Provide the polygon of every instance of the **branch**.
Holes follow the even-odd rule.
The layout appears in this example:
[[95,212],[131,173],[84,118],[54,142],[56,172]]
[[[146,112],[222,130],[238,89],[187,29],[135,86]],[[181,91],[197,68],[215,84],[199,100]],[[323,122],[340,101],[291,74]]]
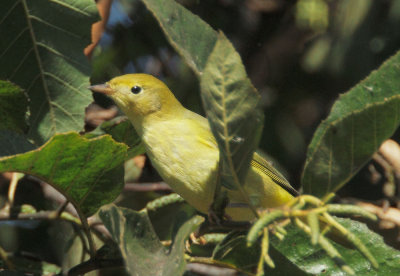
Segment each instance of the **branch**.
[[124,187],[124,191],[139,192],[143,192],[162,191],[171,191],[171,188],[164,182],[157,182],[153,183],[126,183]]

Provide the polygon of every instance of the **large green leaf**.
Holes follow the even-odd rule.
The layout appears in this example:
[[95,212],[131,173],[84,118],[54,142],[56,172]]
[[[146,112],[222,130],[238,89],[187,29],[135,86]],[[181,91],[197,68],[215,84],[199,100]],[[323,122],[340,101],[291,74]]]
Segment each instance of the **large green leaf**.
[[141,0],[153,14],[159,23],[170,43],[185,60],[188,65],[192,68],[197,75],[200,75],[203,71],[209,55],[214,47],[217,40],[217,33],[205,22],[200,18],[190,12],[174,0]]
[[398,127],[400,122],[400,52],[399,52],[383,64],[379,69],[375,71],[336,101],[327,119],[321,123],[313,137],[309,147],[302,179],[303,192],[321,197],[340,188],[370,159],[372,155],[379,147],[382,142],[390,137]]
[[35,176],[48,183],[65,195],[67,199],[86,215],[92,214],[102,205],[112,202],[119,194],[124,184],[123,180],[124,174],[123,164],[126,154],[128,148],[124,145],[113,141],[110,136],[104,136],[90,140],[79,136],[79,134],[71,132],[72,133],[60,134],[55,136],[44,145],[38,149],[18,155],[0,158],[0,173],[10,171],[21,172]]
[[97,18],[97,9],[93,0],[83,0],[79,1],[71,0],[58,1],[42,0],[29,1],[25,0],[2,0],[0,12],[0,78],[10,80],[25,89],[30,99],[30,125],[29,136],[40,144],[46,141],[55,133],[71,130],[79,130],[83,128],[84,109],[92,100],[91,94],[88,90],[90,68],[86,58],[83,53],[84,47],[90,43],[90,31],[91,25]]
[[201,78],[201,85],[202,97],[207,116],[209,120],[212,132],[216,138],[220,151],[220,156],[222,163],[222,184],[229,188],[237,188],[237,185],[242,184],[259,141],[262,128],[263,116],[260,105],[260,96],[247,77],[241,58],[227,38],[221,33],[220,33],[216,44],[210,55]]
[[205,220],[199,216],[193,217],[182,225],[177,232],[173,240],[172,248],[168,250],[162,245],[154,231],[150,221],[146,212],[139,212],[128,209],[116,207],[112,205],[102,207],[98,215],[110,233],[113,239],[117,244],[125,261],[128,272],[132,275],[158,275],[169,276],[182,275],[185,269],[184,252],[185,241],[191,232],[192,232]]
[[[368,248],[379,264],[379,269],[374,269],[368,261],[358,251],[337,245],[338,250],[348,265],[355,271],[356,275],[400,275],[400,252],[386,245],[383,241],[382,237],[368,229],[365,224],[349,219],[343,219],[337,218],[340,223],[356,235]],[[320,275],[320,274],[329,275],[343,275],[343,271],[336,265],[332,259],[328,257],[322,249],[311,245],[309,237],[296,227],[289,226],[288,233],[283,241],[281,241],[273,237],[271,242],[274,247],[287,258],[303,270],[309,273]]]
[[33,145],[28,141],[24,134],[27,130],[27,125],[26,120],[28,105],[27,97],[20,88],[9,82],[0,80],[0,157],[24,152],[33,149]]

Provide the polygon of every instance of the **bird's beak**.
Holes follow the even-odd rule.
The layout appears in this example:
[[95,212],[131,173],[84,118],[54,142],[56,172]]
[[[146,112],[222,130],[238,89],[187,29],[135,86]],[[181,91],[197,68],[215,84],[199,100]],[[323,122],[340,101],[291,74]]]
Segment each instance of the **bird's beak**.
[[93,92],[104,93],[102,94],[110,95],[114,92],[112,88],[106,83],[107,84],[101,84],[89,86],[88,89],[92,91]]

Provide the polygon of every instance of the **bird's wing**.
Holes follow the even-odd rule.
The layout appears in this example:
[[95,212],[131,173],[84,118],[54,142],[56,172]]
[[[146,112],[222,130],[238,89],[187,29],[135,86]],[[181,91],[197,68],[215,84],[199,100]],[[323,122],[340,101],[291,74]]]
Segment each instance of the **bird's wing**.
[[255,152],[253,156],[253,160],[251,162],[251,166],[257,168],[263,172],[263,173],[269,177],[276,183],[288,192],[294,196],[298,196],[298,192],[293,188],[280,172],[279,172],[266,160],[257,153]]
[[200,143],[212,149],[218,150],[218,146],[214,136],[213,135],[210,128],[207,118],[204,117],[196,113],[187,110],[186,115],[185,113],[186,118],[190,120],[190,124],[194,129],[190,130],[190,133],[195,133],[197,134],[195,138]]
[[[288,192],[294,196],[298,196],[298,192],[292,187],[282,174],[278,171],[266,160],[257,153],[255,151],[253,158],[251,162],[251,166],[257,168],[263,172],[263,173],[269,177],[276,183]],[[206,145],[211,148],[215,148],[218,149],[218,146],[212,133],[211,132],[207,119],[195,113],[191,112],[186,116],[192,117],[191,118],[195,117],[197,122],[202,126],[198,127],[197,131],[201,130],[203,135],[198,135],[199,142]]]

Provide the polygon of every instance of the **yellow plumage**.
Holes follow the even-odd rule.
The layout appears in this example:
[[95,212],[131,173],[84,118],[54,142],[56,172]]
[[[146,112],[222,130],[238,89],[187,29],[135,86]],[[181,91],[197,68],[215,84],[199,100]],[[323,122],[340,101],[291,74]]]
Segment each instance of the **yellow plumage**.
[[[191,205],[203,213],[207,213],[213,200],[216,178],[216,170],[219,158],[219,152],[217,144],[209,126],[207,119],[184,108],[177,100],[165,84],[152,76],[144,74],[128,74],[113,79],[104,85],[96,85],[91,87],[91,91],[104,93],[110,96],[127,116],[142,139],[151,162],[161,176],[171,187],[174,191],[180,195]],[[253,203],[258,207],[274,207],[282,205],[292,199],[296,192],[282,176],[264,159],[255,152],[245,183],[244,188]],[[240,221],[250,220],[254,217],[249,208],[245,207],[245,202],[239,191],[227,190],[229,202],[226,212],[233,220]]]

